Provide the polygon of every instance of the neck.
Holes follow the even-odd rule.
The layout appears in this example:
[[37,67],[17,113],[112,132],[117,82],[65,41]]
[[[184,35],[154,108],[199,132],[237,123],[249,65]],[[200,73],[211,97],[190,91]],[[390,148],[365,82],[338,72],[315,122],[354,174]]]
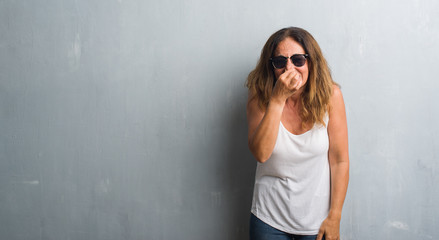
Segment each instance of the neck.
[[301,104],[300,99],[300,94],[294,94],[294,95],[288,98],[286,102],[286,106],[287,105],[291,107],[296,108]]

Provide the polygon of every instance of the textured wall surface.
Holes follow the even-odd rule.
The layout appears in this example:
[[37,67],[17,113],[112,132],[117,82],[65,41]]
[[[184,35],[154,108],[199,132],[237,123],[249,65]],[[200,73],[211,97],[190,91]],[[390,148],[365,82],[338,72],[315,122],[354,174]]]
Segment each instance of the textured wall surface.
[[247,149],[245,105],[247,94],[244,84],[247,75],[255,65],[262,47],[269,35],[282,27],[299,26],[311,32],[320,44],[330,65],[335,79],[342,87],[347,109],[350,143],[351,179],[343,214],[341,230],[342,239],[439,239],[439,173],[439,110],[436,91],[439,87],[439,2],[432,0],[382,1],[312,1],[282,0],[278,1],[224,0],[219,1],[69,0],[0,0],[0,239],[146,239],[151,240],[246,239],[256,162]]

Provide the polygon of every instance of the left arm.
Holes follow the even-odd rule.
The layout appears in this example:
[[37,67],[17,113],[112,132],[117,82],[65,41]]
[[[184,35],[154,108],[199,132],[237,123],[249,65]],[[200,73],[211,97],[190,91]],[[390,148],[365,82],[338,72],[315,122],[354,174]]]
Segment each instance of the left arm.
[[342,94],[340,90],[336,85],[334,87],[330,102],[329,121],[328,125],[329,145],[329,155],[328,153],[331,175],[331,194],[330,209],[328,217],[323,222],[320,228],[317,240],[321,240],[324,234],[326,240],[337,240],[340,238],[339,231],[342,209],[347,190],[349,178],[349,164],[348,141],[347,123],[344,103]]

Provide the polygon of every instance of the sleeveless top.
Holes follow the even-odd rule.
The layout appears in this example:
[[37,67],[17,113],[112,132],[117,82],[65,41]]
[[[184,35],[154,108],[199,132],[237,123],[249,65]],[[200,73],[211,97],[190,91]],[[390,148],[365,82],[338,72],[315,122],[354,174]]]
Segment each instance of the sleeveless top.
[[[327,128],[319,124],[315,124],[312,129],[300,135],[292,134],[280,123],[277,139],[271,156],[266,162],[257,164],[254,191],[251,212],[262,221],[277,229],[291,234],[308,235],[317,234],[323,220],[328,216],[330,204],[330,171],[328,157],[329,142]],[[324,120],[326,127],[329,119],[327,114]]]

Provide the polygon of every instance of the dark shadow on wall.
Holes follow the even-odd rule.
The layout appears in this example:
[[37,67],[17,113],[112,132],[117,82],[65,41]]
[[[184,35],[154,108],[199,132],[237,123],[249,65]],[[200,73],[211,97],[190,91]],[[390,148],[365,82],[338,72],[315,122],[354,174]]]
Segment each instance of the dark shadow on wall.
[[[254,182],[256,163],[248,148],[246,109],[247,94],[247,90],[244,85],[245,78],[238,78],[236,88],[232,92],[232,99],[238,100],[226,107],[226,111],[223,115],[225,124],[227,122],[228,141],[225,145],[227,149],[225,165],[226,173],[222,179],[223,185],[227,187],[229,195],[227,198],[230,208],[226,210],[224,221],[228,221],[227,228],[227,235],[225,239],[237,240],[248,239],[249,221]],[[245,76],[245,74],[240,74],[238,75]]]

